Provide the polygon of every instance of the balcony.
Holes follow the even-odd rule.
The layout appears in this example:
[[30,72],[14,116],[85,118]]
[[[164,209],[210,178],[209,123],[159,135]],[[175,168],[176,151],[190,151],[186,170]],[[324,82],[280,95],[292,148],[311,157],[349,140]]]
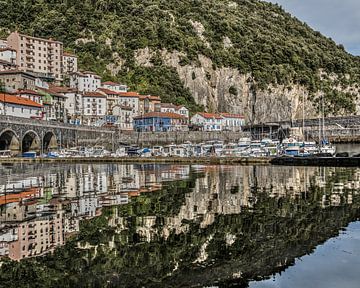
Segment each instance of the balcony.
[[26,47],[30,49],[34,49],[35,48],[34,44],[30,43],[26,43]]

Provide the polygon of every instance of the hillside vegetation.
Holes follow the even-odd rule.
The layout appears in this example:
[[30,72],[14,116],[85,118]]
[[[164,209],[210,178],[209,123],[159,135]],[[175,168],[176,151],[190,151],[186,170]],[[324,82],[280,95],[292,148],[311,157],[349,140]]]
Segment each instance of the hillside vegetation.
[[[279,6],[256,0],[182,0],[85,0],[81,1],[29,0],[0,0],[0,25],[3,36],[15,29],[35,36],[52,37],[65,43],[65,47],[79,55],[81,68],[95,71],[108,80],[115,80],[124,82],[143,93],[158,94],[163,100],[186,104],[193,110],[202,109],[195,103],[189,90],[184,87],[175,69],[165,66],[160,55],[161,50],[185,52],[180,64],[185,65],[191,63],[199,65],[198,54],[204,55],[212,60],[214,68],[225,67],[237,68],[243,74],[252,73],[251,81],[254,89],[266,89],[268,84],[283,85],[299,84],[307,87],[312,95],[321,88],[325,93],[330,113],[341,109],[351,112],[355,110],[356,93],[349,93],[348,86],[358,89],[360,60],[346,52],[342,46],[323,36],[287,13]],[[153,67],[137,66],[133,56],[136,51],[147,47],[154,51],[159,51],[152,58]],[[109,63],[118,62],[121,58],[121,64],[115,75],[106,68]],[[321,81],[319,70],[324,72]],[[319,100],[313,97],[314,102]]]

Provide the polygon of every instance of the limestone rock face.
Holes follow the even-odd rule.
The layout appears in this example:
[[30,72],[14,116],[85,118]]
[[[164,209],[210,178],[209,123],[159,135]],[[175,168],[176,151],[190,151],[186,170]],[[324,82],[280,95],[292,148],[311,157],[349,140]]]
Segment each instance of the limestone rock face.
[[[244,114],[248,122],[259,123],[274,121],[297,119],[302,118],[303,112],[305,117],[317,117],[318,114],[313,104],[308,98],[308,93],[304,87],[295,85],[285,87],[280,85],[276,87],[271,85],[265,90],[252,90],[251,75],[242,74],[236,69],[224,67],[214,69],[211,59],[199,54],[199,61],[200,65],[192,64],[183,66],[179,64],[182,54],[176,51],[171,52],[164,50],[161,53],[163,61],[167,66],[175,68],[184,84],[191,92],[197,104],[203,105],[207,111],[218,112],[226,112]],[[143,65],[147,66],[153,53],[147,48],[134,53],[138,65]]]

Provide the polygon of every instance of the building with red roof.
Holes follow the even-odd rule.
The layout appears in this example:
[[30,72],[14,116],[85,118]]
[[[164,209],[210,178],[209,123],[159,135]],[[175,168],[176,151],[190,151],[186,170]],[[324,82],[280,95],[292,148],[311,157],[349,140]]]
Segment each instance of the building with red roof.
[[21,97],[16,95],[12,95],[5,93],[0,93],[0,114],[3,115],[19,117],[26,118],[43,118],[43,105],[40,104],[26,98]]
[[134,130],[142,132],[157,132],[180,131],[184,131],[188,130],[188,122],[187,118],[176,113],[166,112],[165,113],[161,112],[150,112],[134,117]]
[[200,112],[196,114],[191,118],[191,124],[196,126],[200,129],[204,131],[241,131],[241,126],[245,125],[245,120],[244,116],[237,114],[225,113],[221,113],[217,114],[217,113]]
[[110,81],[106,81],[108,82],[103,82],[101,85],[101,87],[107,89],[117,92],[127,92],[128,90],[128,89],[127,85],[117,83]]

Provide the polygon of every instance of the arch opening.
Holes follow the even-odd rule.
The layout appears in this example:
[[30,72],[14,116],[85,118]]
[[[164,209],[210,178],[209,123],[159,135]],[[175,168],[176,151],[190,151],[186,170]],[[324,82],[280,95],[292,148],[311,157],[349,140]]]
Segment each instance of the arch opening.
[[52,132],[48,132],[44,135],[43,140],[43,152],[47,152],[56,150],[58,148],[56,135]]
[[22,153],[28,152],[30,151],[34,151],[38,153],[40,153],[41,143],[40,137],[33,131],[27,131],[23,137],[22,142]]
[[14,131],[10,130],[6,130],[0,134],[0,151],[3,150],[11,150],[12,154],[18,154],[20,150],[19,141]]

